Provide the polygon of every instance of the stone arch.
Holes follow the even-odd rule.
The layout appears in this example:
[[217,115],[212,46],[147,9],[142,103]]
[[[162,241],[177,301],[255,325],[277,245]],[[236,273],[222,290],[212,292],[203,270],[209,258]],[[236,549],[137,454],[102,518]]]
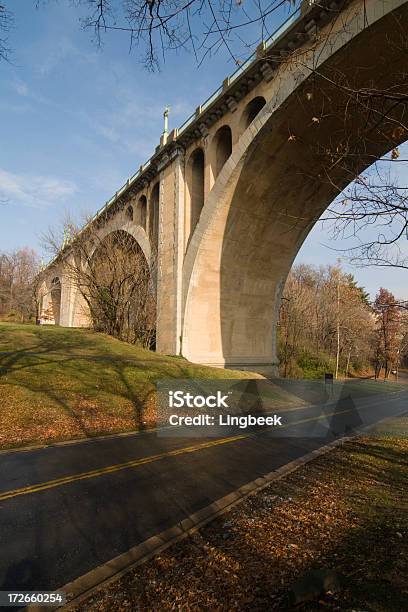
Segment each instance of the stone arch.
[[255,96],[246,106],[241,116],[240,123],[240,133],[242,134],[249,126],[254,120],[259,113],[265,105],[267,100],[262,96]]
[[[93,277],[97,282],[87,293],[95,328],[132,343],[146,339],[148,348],[154,348],[156,323],[156,308],[155,301],[156,291],[152,274],[152,270],[138,242],[131,233],[122,228],[107,233],[97,244],[87,264],[91,266]],[[108,302],[109,310],[104,292],[105,286],[110,286],[112,300]]]
[[91,258],[97,246],[98,242],[102,241],[108,235],[116,231],[122,230],[130,234],[136,241],[142,250],[146,259],[151,267],[151,249],[148,237],[144,229],[140,225],[136,225],[133,223],[122,223],[119,217],[104,226],[98,233],[98,239],[90,253]]
[[137,208],[138,206],[138,220],[141,227],[145,230],[146,230],[147,208],[147,199],[145,195],[143,195],[139,197]]
[[232,131],[229,125],[222,125],[217,131],[213,139],[212,144],[213,151],[212,152],[212,167],[214,180],[216,179],[232,152]]
[[[110,234],[117,231],[124,231],[133,237],[141,249],[152,272],[154,282],[156,283],[156,272],[152,258],[150,242],[145,230],[140,225],[136,225],[132,222],[123,223],[118,216],[115,220],[110,222],[102,228],[98,233],[98,238],[89,254],[90,258],[92,258],[99,244]],[[88,307],[78,288],[73,287],[72,308],[70,309],[69,322],[69,327],[81,327],[88,326],[89,320]],[[89,264],[83,261],[85,267]]]
[[[222,173],[222,180],[216,182],[205,203],[206,212],[197,225],[194,241],[190,242],[184,261],[183,288],[182,355],[191,361],[221,366],[246,368],[268,373],[276,372],[276,338],[275,327],[282,289],[296,254],[316,221],[341,189],[350,181],[349,168],[335,168],[332,181],[315,180],[320,168],[318,155],[305,155],[305,150],[315,150],[317,136],[310,119],[310,110],[298,101],[304,99],[316,77],[310,69],[317,55],[314,49],[297,70],[285,70],[285,65],[271,84],[272,94],[263,112],[255,116],[250,129],[241,137]],[[323,45],[319,56],[320,68],[328,69],[332,66],[346,74],[354,69],[355,57],[359,58],[358,78],[361,86],[391,87],[392,66],[401,61],[401,50],[387,44],[388,33],[394,29],[397,16],[406,23],[408,15],[408,3],[395,0],[386,5],[374,2],[364,6],[355,4],[346,28],[343,22],[338,24],[339,31],[330,45]],[[374,138],[368,143],[358,143],[358,130],[349,135],[355,147],[363,147],[357,171],[362,172],[376,159],[407,138],[402,134],[395,134],[390,124],[386,129],[387,138]],[[344,138],[342,118],[331,116],[319,130],[319,144],[326,147],[335,145],[334,138]],[[373,39],[377,47],[388,50],[381,58],[383,67],[373,66],[371,54]],[[324,81],[320,84],[322,97],[340,94]],[[288,140],[288,117],[291,129],[298,137],[295,141]],[[367,120],[362,110],[362,117],[355,117],[356,125]]]
[[196,148],[191,154],[187,163],[186,172],[187,191],[186,194],[185,219],[185,228],[186,234],[185,243],[187,244],[192,235],[199,220],[204,203],[204,183],[205,161],[204,151],[200,148]]
[[157,182],[153,187],[150,197],[149,206],[148,216],[149,220],[149,237],[151,241],[152,248],[157,251],[158,246],[159,230],[159,220],[160,198],[160,182]]
[[139,226],[118,223],[116,224],[111,224],[98,234],[98,241],[95,241],[92,249],[89,254],[89,258],[85,265],[85,266],[89,265],[89,261],[94,257],[100,246],[107,238],[122,234],[131,237],[143,255],[152,273],[154,273],[154,269],[151,255],[151,251],[148,238],[144,230]]

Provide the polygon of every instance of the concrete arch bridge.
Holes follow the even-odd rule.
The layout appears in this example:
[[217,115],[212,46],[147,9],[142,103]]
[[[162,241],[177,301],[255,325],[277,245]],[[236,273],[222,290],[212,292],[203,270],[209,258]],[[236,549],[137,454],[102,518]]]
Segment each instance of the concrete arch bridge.
[[[370,111],[351,96],[356,90],[391,91],[397,72],[408,74],[406,36],[408,29],[408,2],[403,0],[322,1],[318,4],[303,4],[278,31],[207,100],[180,128],[163,134],[154,154],[90,221],[101,237],[117,230],[129,232],[139,244],[147,260],[157,262],[157,351],[182,356],[192,361],[223,367],[245,368],[263,372],[276,372],[276,323],[282,290],[295,256],[317,219],[352,178],[407,137],[402,126],[404,106],[395,102],[384,116],[384,100],[373,98]],[[77,290],[65,273],[72,251],[69,243],[44,271],[40,295],[40,320],[67,326],[80,326],[88,324],[88,316]],[[353,109],[346,118],[344,109]]]

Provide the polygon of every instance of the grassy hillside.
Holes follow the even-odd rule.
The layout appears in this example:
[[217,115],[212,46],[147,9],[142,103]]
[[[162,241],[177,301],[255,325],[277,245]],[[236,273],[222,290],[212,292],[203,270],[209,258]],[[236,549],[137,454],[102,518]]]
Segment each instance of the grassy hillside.
[[47,441],[136,429],[154,425],[154,400],[153,395],[156,380],[163,378],[237,378],[247,375],[242,373],[194,365],[180,358],[159,355],[136,346],[124,343],[105,335],[85,330],[46,326],[24,325],[0,323],[0,394],[1,400],[0,447],[13,446],[38,441]]
[[[0,323],[0,448],[90,436],[149,427],[155,425],[155,382],[164,378],[192,378],[205,379],[254,377],[253,374],[194,365],[181,358],[159,355],[133,345],[126,344],[105,335],[82,330],[43,326]],[[308,401],[318,401],[319,395],[312,383],[296,382],[294,387],[287,381],[276,381],[268,390],[268,397],[275,408],[298,405]],[[353,384],[363,393],[379,392],[375,382],[364,386]]]

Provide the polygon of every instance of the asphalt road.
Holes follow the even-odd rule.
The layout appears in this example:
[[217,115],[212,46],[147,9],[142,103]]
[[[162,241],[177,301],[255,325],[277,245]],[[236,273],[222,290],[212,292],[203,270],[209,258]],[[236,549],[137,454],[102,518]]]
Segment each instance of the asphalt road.
[[339,435],[363,424],[368,425],[390,416],[397,416],[408,411],[408,391],[356,400],[354,406],[315,406],[284,412],[285,432],[265,429],[256,433],[244,430],[232,439],[186,439],[160,436],[155,432],[90,441],[29,451],[0,453],[0,590],[49,590],[58,588],[152,536],[168,528],[237,488],[327,443],[332,437],[323,427],[329,421]]

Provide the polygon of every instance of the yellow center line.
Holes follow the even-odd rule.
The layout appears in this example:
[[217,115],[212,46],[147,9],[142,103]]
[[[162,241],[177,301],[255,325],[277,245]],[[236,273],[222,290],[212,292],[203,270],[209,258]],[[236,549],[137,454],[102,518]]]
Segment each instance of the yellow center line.
[[244,435],[240,435],[232,438],[225,438],[196,445],[166,452],[110,466],[103,468],[64,477],[38,484],[28,486],[5,492],[0,495],[0,502],[21,495],[38,492],[74,482],[112,473],[126,469],[133,468],[160,460],[164,458],[176,456],[187,453],[191,453],[200,450],[214,446],[236,441],[248,437]]
[[[74,482],[109,474],[126,469],[134,468],[151,463],[166,458],[194,452],[204,449],[222,445],[257,436],[257,434],[243,434],[237,436],[218,439],[191,446],[164,452],[162,453],[106,467],[85,472],[67,476],[41,483],[11,490],[0,494],[0,502],[19,496],[39,492]],[[348,409],[341,411],[337,411],[303,419],[290,423],[283,424],[280,429],[301,424],[312,421],[321,420],[331,416],[338,415],[353,411],[355,409]]]

